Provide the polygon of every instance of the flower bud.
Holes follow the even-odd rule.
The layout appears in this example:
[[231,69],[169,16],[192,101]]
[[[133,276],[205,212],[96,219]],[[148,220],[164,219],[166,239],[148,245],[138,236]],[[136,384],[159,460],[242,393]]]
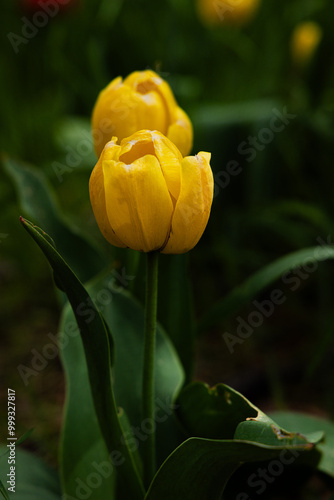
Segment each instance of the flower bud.
[[158,131],[142,130],[123,140],[118,145],[116,136],[106,145],[91,175],[89,185],[91,203],[96,220],[103,235],[110,243],[118,247],[128,247],[135,250],[147,252],[156,250],[169,254],[179,254],[187,252],[195,246],[204,232],[210,213],[213,196],[213,177],[209,162],[211,157],[210,153],[201,152],[196,155],[183,158],[180,152],[172,142]]
[[199,17],[203,23],[210,26],[228,24],[241,26],[250,22],[258,9],[261,0],[197,0],[197,10]]
[[320,42],[322,37],[322,30],[320,26],[314,22],[311,21],[298,24],[295,28],[292,35],[291,42],[291,55],[294,62],[299,66],[304,66],[310,61]]
[[100,155],[105,145],[115,135],[119,141],[142,129],[158,130],[174,142],[183,155],[188,155],[192,147],[193,135],[192,125],[186,113],[178,106],[171,89],[167,82],[151,70],[132,72],[123,82],[121,77],[115,78],[99,95],[94,108],[92,118],[92,124],[94,139],[94,146],[97,156]]

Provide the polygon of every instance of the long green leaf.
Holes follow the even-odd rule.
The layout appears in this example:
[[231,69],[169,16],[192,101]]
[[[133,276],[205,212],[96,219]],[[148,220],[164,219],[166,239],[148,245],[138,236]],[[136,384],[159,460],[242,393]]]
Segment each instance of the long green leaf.
[[[111,462],[108,450],[103,438],[95,410],[93,396],[91,390],[88,369],[85,357],[85,352],[76,321],[69,304],[67,304],[63,312],[60,327],[59,341],[61,362],[64,368],[66,384],[66,396],[62,426],[59,454],[60,474],[64,493],[73,497],[77,497],[85,492],[90,495],[91,500],[97,500],[102,497],[113,498],[112,494],[115,490],[116,480],[114,470],[114,466]],[[90,475],[98,477],[97,488],[92,488],[86,483]],[[64,319],[70,315],[71,321],[67,322]]]
[[164,500],[188,498],[194,500],[208,499],[213,500],[221,500],[221,496],[230,477],[243,463],[279,459],[289,450],[299,454],[303,451],[312,450],[312,445],[290,446],[291,447],[281,446],[272,447],[254,443],[234,440],[212,440],[200,438],[190,438],[179,446],[168,458],[161,467],[156,475],[144,500]]
[[326,245],[308,248],[290,254],[275,261],[254,274],[243,283],[235,288],[226,296],[215,303],[204,315],[199,321],[198,326],[199,331],[207,329],[223,321],[229,316],[239,310],[242,306],[246,304],[260,292],[278,279],[283,277],[284,273],[303,265],[334,258],[334,246]]
[[3,497],[4,498],[6,499],[4,500],[10,500],[6,490],[1,480],[0,482],[0,492]]
[[[91,390],[97,418],[109,453],[119,452],[118,465],[117,469],[121,480],[127,484],[129,498],[136,500],[142,498],[144,490],[133,459],[126,442],[122,438],[122,429],[118,418],[111,378],[111,352],[109,336],[105,323],[83,286],[60,255],[50,243],[41,230],[27,221],[21,218],[24,227],[40,247],[45,255],[67,294],[70,303],[73,309],[78,325],[85,353]],[[82,307],[89,304],[90,320],[82,313]]]
[[[133,449],[141,450],[141,445],[147,434],[141,415],[142,405],[143,340],[144,328],[144,308],[126,289],[132,282],[133,275],[128,273],[124,267],[121,271],[103,274],[87,285],[87,291],[98,309],[103,312],[104,318],[112,332],[115,345],[115,355],[113,369],[114,390],[117,405],[124,409],[131,425],[136,431],[135,435],[130,441]],[[157,413],[156,431],[157,435],[157,453],[159,462],[163,461],[180,442],[178,435],[178,429],[171,406],[184,381],[184,375],[182,367],[174,348],[163,329],[158,324],[156,334],[155,387]],[[79,336],[74,336],[62,351],[62,357],[64,365],[70,384],[68,398],[68,404],[72,406],[67,411],[73,414],[80,412],[86,389],[77,375],[77,366],[82,366],[82,359],[84,355]],[[60,328],[62,338],[64,343],[68,342],[67,338],[71,335],[74,318],[73,313],[68,306],[64,313]],[[88,322],[92,315],[90,303],[84,303],[80,310]],[[67,428],[68,440],[79,432],[73,421]],[[65,460],[67,464],[66,448],[64,448]]]
[[5,159],[3,163],[5,170],[14,182],[22,210],[26,216],[35,221],[43,227],[48,234],[52,234],[52,237],[59,251],[64,257],[76,274],[82,281],[86,281],[97,274],[107,263],[104,255],[95,246],[95,244],[84,235],[65,218],[59,207],[52,188],[49,184],[43,172],[29,165],[10,159]]

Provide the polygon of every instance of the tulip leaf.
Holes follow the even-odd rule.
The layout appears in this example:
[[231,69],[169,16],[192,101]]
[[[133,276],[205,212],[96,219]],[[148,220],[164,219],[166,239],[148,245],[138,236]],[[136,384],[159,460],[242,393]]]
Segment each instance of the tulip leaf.
[[2,485],[0,491],[4,498],[16,500],[60,500],[62,496],[59,479],[56,472],[38,457],[31,453],[19,448],[15,449],[15,493],[8,490],[9,484],[7,483],[10,466],[8,462],[8,448],[4,447],[0,447],[0,478]]
[[270,415],[278,424],[295,431],[301,432],[305,435],[313,433],[323,432],[325,437],[323,441],[318,444],[317,448],[321,454],[321,456],[316,468],[334,478],[334,422],[326,420],[322,418],[302,413],[283,411],[278,411],[271,414]]
[[13,181],[17,191],[21,207],[25,215],[42,226],[48,234],[51,234],[56,246],[59,251],[66,259],[70,266],[82,281],[85,281],[98,273],[107,262],[103,255],[88,238],[84,235],[75,227],[66,220],[59,207],[52,188],[41,170],[12,159],[5,159],[3,163],[5,170]]
[[[102,465],[116,465],[121,484],[126,484],[129,498],[136,500],[142,498],[144,490],[133,459],[126,442],[122,441],[122,430],[118,417],[111,378],[112,343],[110,333],[103,319],[83,286],[61,256],[43,235],[28,221],[21,219],[23,226],[40,247],[54,271],[63,285],[75,315],[80,335],[73,336],[73,326],[70,334],[67,329],[68,343],[64,346],[64,336],[61,337],[62,352],[65,368],[72,375],[68,382],[69,389],[67,398],[65,424],[62,447],[64,460],[62,472],[63,486],[67,494],[75,496],[78,490],[87,492],[87,486],[91,490],[89,494],[92,500],[101,498],[100,486],[110,485],[109,496],[112,492],[112,484],[114,467],[104,478],[102,472],[97,472],[95,463],[90,461],[95,455],[96,449],[80,465],[81,439],[92,431],[93,437],[98,436],[99,428],[110,457],[100,445],[100,439],[95,443],[99,448],[99,453],[104,454],[106,458]],[[73,400],[72,383],[86,386],[79,392],[78,399]],[[100,482],[98,486],[90,486],[88,479],[94,475]],[[76,434],[77,440],[67,434],[69,429],[80,429]],[[85,356],[73,349],[74,343],[80,350],[80,338]],[[73,402],[79,405],[73,413]],[[93,406],[88,396],[91,390]],[[67,480],[68,473],[72,480]],[[88,311],[89,317],[84,313]],[[66,489],[69,484],[70,491]],[[64,447],[66,454],[64,458]]]
[[7,491],[4,486],[2,482],[0,480],[0,492],[3,498],[5,498],[5,500],[10,500],[9,495],[8,497]]
[[323,242],[318,246],[304,249],[287,255],[266,266],[247,279],[240,285],[236,287],[222,299],[213,304],[200,320],[198,326],[199,331],[204,330],[224,321],[228,317],[239,310],[242,306],[246,304],[261,291],[280,278],[284,278],[285,273],[301,266],[334,258],[334,247]]
[[[115,476],[112,472],[114,467],[109,458],[109,454],[100,429],[96,416],[92,394],[90,386],[88,369],[85,358],[85,351],[80,336],[78,326],[73,315],[71,315],[72,321],[65,324],[64,318],[68,315],[71,309],[68,304],[64,309],[60,325],[59,343],[61,360],[64,368],[67,385],[66,396],[60,446],[60,469],[63,491],[67,494],[77,498],[78,494],[92,494],[91,499],[95,500],[101,496],[111,496],[115,488]],[[104,479],[95,492],[86,483],[89,474],[97,474]],[[100,474],[105,470],[106,477]]]
[[257,408],[254,406],[240,394],[224,384],[219,384],[211,389],[207,384],[200,382],[193,382],[184,388],[179,395],[177,402],[178,406],[177,414],[181,423],[189,436],[219,439],[233,439],[235,431],[240,422],[245,420],[250,417],[256,417],[258,413]]
[[323,439],[323,432],[304,436],[299,433],[293,433],[286,431],[238,392],[224,384],[218,384],[212,388],[201,382],[193,382],[182,390],[177,400],[178,406],[177,414],[182,424],[189,436],[218,439],[234,439],[259,443],[270,446],[283,446],[315,444]]
[[[98,310],[102,312],[107,323],[112,332],[115,345],[115,356],[113,368],[113,374],[115,397],[118,406],[124,409],[135,435],[129,439],[132,450],[141,452],[141,443],[146,439],[147,431],[141,417],[142,399],[142,374],[144,322],[144,308],[125,288],[131,285],[133,277],[124,267],[121,272],[115,271],[110,274],[102,275],[86,286],[87,290]],[[158,445],[157,449],[158,459],[160,463],[179,443],[177,427],[171,407],[176,394],[181,388],[184,378],[183,370],[175,349],[162,328],[158,324],[156,342],[156,363],[155,372],[157,417],[156,428]],[[69,345],[63,352],[63,356],[69,357],[72,350],[78,364],[81,364],[80,337],[74,336]],[[74,320],[73,314],[69,308],[65,312],[61,326],[61,331],[70,330]],[[83,388],[80,380],[73,391],[73,411],[80,411],[80,404],[75,402]],[[92,317],[90,303],[85,302],[79,311],[88,322]],[[65,363],[66,369],[72,372],[69,378],[75,377],[76,366],[69,358]]]
[[242,464],[277,459],[287,450],[292,450],[297,454],[312,449],[312,445],[275,446],[266,446],[262,444],[232,440],[213,440],[193,437],[182,443],[165,461],[154,478],[147,494],[144,500],[168,500],[172,498],[189,498],[196,500],[208,499],[213,500],[219,500],[230,477]]

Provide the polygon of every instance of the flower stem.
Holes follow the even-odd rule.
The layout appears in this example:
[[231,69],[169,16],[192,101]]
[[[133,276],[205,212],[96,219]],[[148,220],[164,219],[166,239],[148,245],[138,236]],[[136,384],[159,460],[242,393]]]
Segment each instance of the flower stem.
[[144,483],[147,488],[154,477],[156,467],[155,448],[155,421],[154,417],[155,405],[155,378],[154,373],[155,361],[156,327],[157,305],[158,259],[158,252],[148,252],[147,257],[146,284],[145,323],[144,347],[143,384],[143,420],[149,422],[152,427],[152,432],[147,435],[147,439],[144,443]]

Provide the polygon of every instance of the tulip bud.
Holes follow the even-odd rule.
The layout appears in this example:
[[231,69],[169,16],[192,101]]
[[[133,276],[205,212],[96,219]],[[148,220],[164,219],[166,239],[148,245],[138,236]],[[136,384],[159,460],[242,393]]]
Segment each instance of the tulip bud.
[[296,26],[293,32],[291,40],[291,53],[293,61],[299,66],[304,66],[310,61],[318,46],[321,40],[322,36],[322,30],[320,26],[314,22],[311,21],[307,22],[303,22]]
[[89,185],[91,203],[96,220],[103,235],[110,243],[118,247],[128,247],[135,250],[147,252],[156,250],[169,254],[179,254],[187,252],[195,246],[204,232],[210,213],[213,196],[213,177],[209,162],[211,157],[210,153],[201,152],[196,155],[183,158],[179,150],[171,141],[158,131],[142,130],[123,140],[118,145],[116,136],[106,145],[91,175]]
[[241,26],[250,22],[258,9],[261,0],[197,0],[197,10],[199,17],[203,23],[210,26],[228,24]]
[[188,155],[192,147],[193,136],[192,125],[187,115],[177,104],[170,86],[161,77],[151,70],[131,73],[123,82],[121,77],[114,79],[105,89],[100,92],[93,111],[92,122],[94,146],[97,156],[100,155],[105,145],[115,135],[119,141],[142,129],[158,130],[174,142],[183,155]]

